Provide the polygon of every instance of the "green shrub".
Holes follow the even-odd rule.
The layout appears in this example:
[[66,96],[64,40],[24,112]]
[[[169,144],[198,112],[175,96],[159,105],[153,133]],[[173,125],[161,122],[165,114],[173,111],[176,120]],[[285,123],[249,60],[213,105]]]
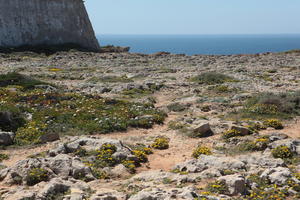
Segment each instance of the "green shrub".
[[214,72],[207,72],[191,78],[190,81],[195,82],[201,84],[213,85],[214,84],[222,84],[226,82],[232,82],[237,81],[237,80],[230,76]]
[[276,119],[268,119],[264,121],[264,125],[268,127],[271,127],[275,129],[282,129],[284,128],[282,122]]
[[203,146],[199,146],[193,151],[192,156],[192,157],[197,158],[201,155],[211,155],[212,153],[210,148]]
[[97,150],[96,156],[97,160],[96,161],[96,165],[98,168],[111,167],[115,166],[118,162],[112,155],[116,152],[117,149],[115,145],[109,144],[103,144],[99,150]]
[[151,145],[152,148],[163,150],[164,149],[168,149],[169,147],[169,139],[164,137],[158,137],[158,139],[157,137]]
[[185,110],[189,107],[189,105],[185,105],[178,103],[174,103],[167,106],[167,107],[169,111],[177,112],[181,112]]
[[143,163],[144,163],[148,161],[147,155],[144,151],[138,150],[133,150],[132,152],[136,157],[138,159],[138,163],[136,164]]
[[9,73],[0,75],[0,87],[4,87],[12,85],[16,86],[20,86],[25,89],[32,89],[37,85],[50,85],[46,83],[29,77],[18,73],[12,72],[14,73]]
[[45,134],[44,129],[46,128],[46,124],[43,124],[35,121],[31,121],[24,127],[19,128],[16,133],[15,139],[15,143],[19,145],[23,145],[36,144],[40,143],[40,137]]
[[223,133],[222,134],[222,138],[224,139],[228,139],[234,137],[243,136],[241,132],[235,129],[231,129],[231,130],[226,131]]
[[225,182],[226,181],[216,181],[211,183],[210,183],[206,186],[206,190],[212,193],[221,194],[228,194],[229,192],[228,187]]
[[259,94],[249,99],[244,105],[244,109],[241,110],[242,117],[255,119],[260,118],[273,118],[271,117],[280,118],[289,118],[300,114],[300,91],[296,91],[298,92],[277,94],[269,93],[265,93]]
[[283,158],[281,159],[291,158],[293,157],[293,153],[290,148],[284,145],[280,145],[282,146],[279,146],[272,150],[272,154],[274,158]]
[[7,131],[11,132],[10,131],[14,132],[17,131],[18,128],[24,126],[24,125],[26,122],[19,108],[18,108],[14,105],[10,105],[9,103],[5,105],[0,105],[0,130]]
[[26,177],[25,178],[26,184],[30,186],[32,186],[40,182],[44,181],[48,181],[49,176],[47,170],[40,168],[34,168],[30,170],[29,170]]
[[5,161],[3,160],[8,160],[9,158],[10,157],[6,154],[0,153],[0,162]]
[[[2,103],[0,107],[0,118],[1,116],[1,111],[8,111],[12,113],[10,119],[13,119],[13,123],[10,124],[5,121],[0,119],[0,128],[4,130],[17,132],[16,142],[19,144],[31,144],[39,142],[39,137],[44,134],[54,133],[58,133],[62,135],[67,134],[103,134],[118,131],[125,131],[129,127],[150,128],[155,124],[162,124],[167,115],[163,112],[156,109],[151,104],[134,103],[126,101],[105,98],[95,95],[86,95],[74,93],[54,92],[46,92],[39,90],[22,91],[15,93],[0,89],[0,100]],[[29,114],[32,115],[32,119],[27,122],[22,117]]]

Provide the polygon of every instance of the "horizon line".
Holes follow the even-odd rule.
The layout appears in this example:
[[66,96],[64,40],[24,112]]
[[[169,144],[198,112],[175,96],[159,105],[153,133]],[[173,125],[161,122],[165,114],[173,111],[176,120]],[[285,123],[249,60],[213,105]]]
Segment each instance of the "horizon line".
[[212,33],[200,34],[202,33],[197,34],[193,34],[179,33],[173,34],[175,33],[165,33],[161,34],[157,33],[94,33],[97,35],[192,35],[190,36],[197,35],[300,35],[300,33]]

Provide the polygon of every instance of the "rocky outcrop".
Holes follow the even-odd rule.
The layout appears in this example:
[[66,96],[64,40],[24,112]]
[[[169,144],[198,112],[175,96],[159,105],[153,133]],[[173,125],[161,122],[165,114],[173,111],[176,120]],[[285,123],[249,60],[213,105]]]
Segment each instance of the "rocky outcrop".
[[12,0],[8,1],[4,0],[0,0],[0,47],[38,46],[43,45],[47,46],[72,44],[89,50],[96,51],[100,49],[87,13],[82,0],[53,0],[49,1],[39,0]]

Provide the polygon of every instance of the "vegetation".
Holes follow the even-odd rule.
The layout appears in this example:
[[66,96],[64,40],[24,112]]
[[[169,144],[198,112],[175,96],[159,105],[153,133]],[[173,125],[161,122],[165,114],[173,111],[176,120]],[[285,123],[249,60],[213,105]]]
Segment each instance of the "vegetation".
[[26,180],[26,184],[30,186],[32,186],[38,183],[43,181],[47,181],[49,177],[48,174],[47,170],[40,168],[34,168],[30,170],[29,170],[27,175],[25,179]]
[[212,153],[211,149],[207,147],[203,146],[199,146],[193,151],[192,156],[192,157],[197,158],[201,155],[211,155]]
[[286,159],[287,158],[291,158],[293,157],[293,153],[290,148],[284,145],[280,146],[279,146],[272,150],[272,153],[273,157],[278,158]]
[[5,161],[3,160],[8,160],[9,158],[10,157],[6,154],[0,153],[0,162]]
[[291,118],[295,116],[300,115],[300,91],[295,92],[287,93],[276,94],[270,93],[264,93],[258,94],[247,100],[243,106],[243,108],[231,114],[231,118],[232,117],[247,119],[259,120],[270,119],[286,119]]
[[231,130],[226,131],[222,134],[222,138],[224,139],[228,139],[234,137],[243,136],[241,132],[242,131],[239,131],[235,129],[231,129]]
[[264,125],[268,127],[271,127],[275,129],[282,129],[284,128],[282,122],[276,119],[268,119],[264,121]]
[[25,90],[32,89],[36,87],[34,86],[41,85],[45,85],[43,84],[50,85],[46,83],[29,77],[18,73],[12,72],[13,73],[9,73],[0,75],[0,87],[14,86],[18,86]]
[[98,77],[94,77],[90,79],[89,78],[89,82],[96,82],[113,83],[126,83],[133,82],[133,80],[129,78],[125,75],[126,76],[108,76]]
[[215,84],[222,84],[226,82],[233,82],[237,81],[237,80],[230,76],[214,72],[207,72],[191,78],[190,81],[200,84],[214,85]]
[[206,190],[209,192],[219,194],[228,194],[229,190],[228,192],[228,187],[225,182],[226,181],[215,181],[211,183],[210,183],[206,186]]
[[156,138],[151,146],[153,148],[162,150],[164,149],[168,149],[169,147],[169,139],[164,137],[160,137]]
[[[16,143],[23,144],[38,143],[41,135],[48,133],[57,132],[63,134],[77,133],[80,134],[108,133],[116,131],[125,131],[128,127],[149,128],[156,124],[162,124],[167,114],[160,111],[156,110],[152,104],[132,103],[131,102],[104,98],[94,95],[83,95],[74,93],[56,92],[47,92],[40,90],[20,91],[16,93],[8,90],[4,88],[0,89],[0,103],[1,112],[11,112],[14,117],[14,121],[8,128],[6,124],[0,124],[2,130],[16,131]],[[24,117],[29,114],[32,115],[32,119],[25,121]]]

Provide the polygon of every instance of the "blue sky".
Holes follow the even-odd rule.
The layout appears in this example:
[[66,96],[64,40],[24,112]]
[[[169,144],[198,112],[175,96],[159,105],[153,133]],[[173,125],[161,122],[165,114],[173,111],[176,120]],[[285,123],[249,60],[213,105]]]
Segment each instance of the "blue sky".
[[270,34],[293,33],[300,33],[300,26],[299,22],[300,16],[300,0],[86,0],[86,6],[95,30],[96,34]]

